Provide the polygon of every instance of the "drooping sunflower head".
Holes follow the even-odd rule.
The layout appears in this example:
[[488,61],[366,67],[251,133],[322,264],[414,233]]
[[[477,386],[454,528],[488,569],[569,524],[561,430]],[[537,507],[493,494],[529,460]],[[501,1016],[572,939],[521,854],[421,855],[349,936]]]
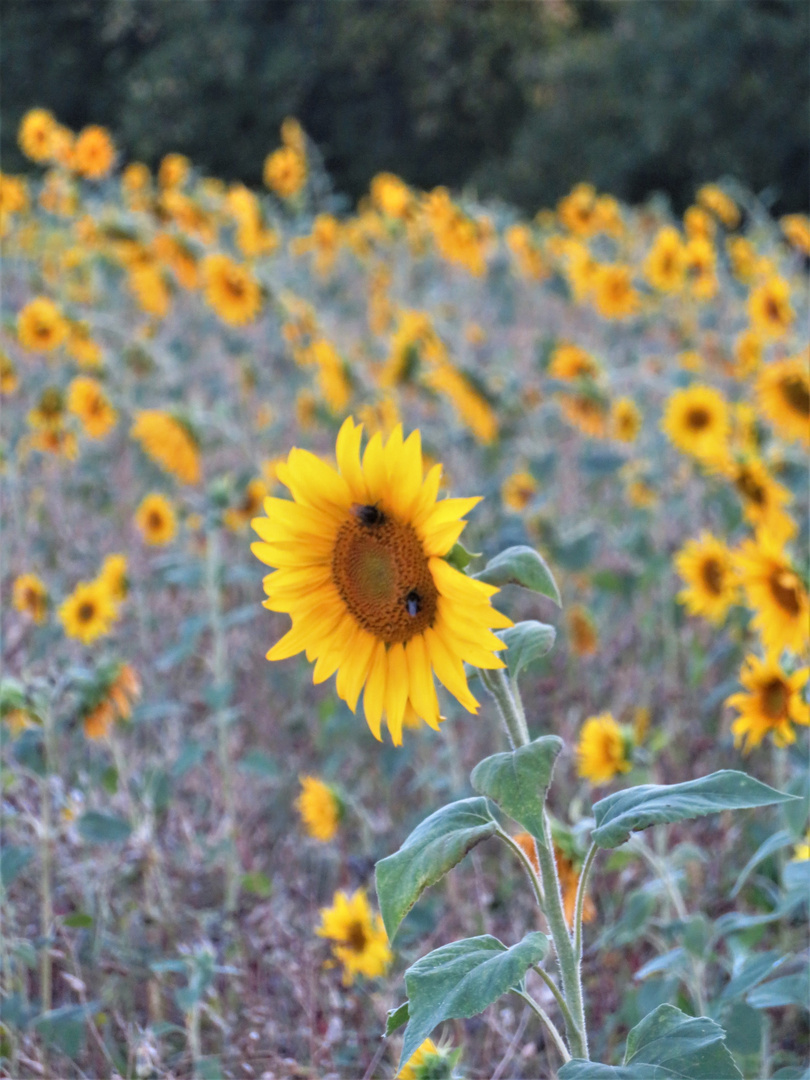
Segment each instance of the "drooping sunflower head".
[[810,355],[805,354],[772,363],[763,368],[757,380],[756,387],[757,398],[761,411],[782,437],[792,440],[800,440],[810,446]]
[[630,759],[630,741],[628,736],[609,712],[588,718],[582,728],[576,750],[578,765],[578,774],[596,785],[609,782],[618,774],[628,772],[632,766]]
[[399,424],[386,441],[377,432],[360,457],[362,430],[350,417],[342,426],[337,441],[337,470],[304,449],[292,449],[286,463],[277,466],[277,478],[291,491],[292,501],[269,497],[264,502],[266,515],[251,522],[262,541],[252,544],[253,554],[275,570],[265,578],[266,608],[291,615],[292,627],[267,655],[277,661],[304,651],[315,664],[313,679],[317,684],[337,673],[336,690],[354,712],[362,690],[367,723],[378,740],[384,716],[395,745],[400,745],[402,726],[420,718],[437,729],[440,717],[433,675],[472,713],[478,704],[468,689],[463,664],[495,669],[504,666],[496,654],[505,646],[491,631],[511,625],[511,621],[492,607],[489,599],[498,589],[465,576],[444,560],[465,527],[464,516],[480,499],[437,499],[442,467],[437,464],[424,476],[420,433],[415,431],[405,440]]
[[330,786],[313,776],[301,776],[299,779],[302,790],[295,802],[296,808],[300,814],[308,835],[321,842],[327,842],[333,839],[337,831],[343,809],[340,800]]

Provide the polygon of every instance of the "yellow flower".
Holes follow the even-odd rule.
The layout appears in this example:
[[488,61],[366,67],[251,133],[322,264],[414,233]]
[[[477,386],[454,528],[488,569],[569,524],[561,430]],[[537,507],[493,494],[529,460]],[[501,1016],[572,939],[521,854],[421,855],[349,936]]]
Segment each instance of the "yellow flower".
[[571,192],[560,201],[557,208],[558,215],[561,222],[568,230],[579,236],[588,236],[594,233],[597,225],[596,208],[596,190],[592,184],[581,182],[574,187]]
[[630,397],[622,397],[614,402],[611,408],[610,424],[613,437],[623,442],[633,442],[637,437],[641,427],[642,419],[642,414],[635,402]]
[[57,387],[49,386],[43,390],[35,408],[30,411],[27,418],[28,423],[31,427],[55,430],[60,428],[64,419],[65,402],[63,394]]
[[261,287],[248,269],[223,254],[211,254],[204,259],[202,266],[206,300],[221,319],[230,325],[243,325],[255,319],[261,307],[262,295]]
[[766,650],[778,652],[787,647],[799,655],[810,641],[810,607],[807,591],[780,543],[761,533],[756,540],[745,540],[735,555],[735,565],[750,607],[756,609],[752,626],[760,633]]
[[675,292],[683,287],[686,277],[686,262],[685,249],[678,230],[671,226],[666,226],[659,231],[647,256],[644,266],[644,272],[647,279],[653,287],[662,292]]
[[242,499],[238,505],[225,511],[223,518],[224,524],[233,531],[239,531],[260,511],[263,499],[269,494],[267,484],[261,479],[255,478],[246,485]]
[[200,479],[200,468],[199,453],[195,442],[186,427],[167,413],[157,410],[146,410],[138,413],[131,431],[132,437],[140,441],[145,452],[167,471],[186,484],[197,484]]
[[716,227],[714,220],[705,210],[697,206],[691,206],[684,212],[684,226],[687,236],[692,240],[697,239],[711,241],[715,235]]
[[726,247],[729,257],[733,274],[740,281],[747,284],[753,280],[757,273],[759,259],[756,249],[749,239],[738,236],[729,238],[726,242]]
[[629,480],[626,492],[627,498],[631,505],[640,508],[648,508],[656,504],[658,498],[655,491],[644,479],[637,477]]
[[92,582],[80,582],[59,608],[58,615],[67,636],[78,639],[86,645],[91,643],[99,637],[109,633],[118,615],[118,609],[106,582],[97,579]]
[[413,211],[415,204],[414,196],[407,184],[396,175],[389,173],[379,173],[371,180],[370,191],[372,203],[386,216],[397,219],[404,219]]
[[67,408],[78,417],[82,423],[85,434],[92,439],[101,439],[116,425],[118,415],[106,396],[101,386],[95,379],[88,377],[76,377],[68,387]]
[[585,350],[578,346],[566,343],[561,343],[556,346],[551,355],[547,373],[552,378],[564,380],[575,380],[581,378],[596,379],[601,373],[601,368],[597,360]]
[[157,493],[150,493],[144,497],[135,514],[135,522],[146,543],[152,546],[162,546],[170,542],[175,535],[177,526],[175,513],[172,503],[164,495]]
[[739,677],[747,692],[738,692],[726,699],[726,703],[741,714],[730,726],[735,738],[735,747],[742,743],[745,754],[759,745],[767,734],[771,734],[777,746],[783,747],[796,741],[792,724],[807,726],[810,722],[810,708],[800,693],[810,677],[810,669],[804,668],[788,676],[780,667],[777,654],[769,653],[764,660],[752,654],[747,655]]
[[38,297],[28,302],[17,315],[17,331],[19,340],[23,347],[31,351],[51,351],[57,348],[65,339],[68,329],[67,323],[56,304],[46,297]]
[[810,860],[810,831],[805,834],[804,841],[797,843],[794,848],[794,852],[790,862],[797,862]]
[[704,301],[712,299],[716,294],[718,287],[716,272],[716,252],[710,239],[698,235],[688,240],[685,251],[687,276],[692,294],[699,299]]
[[678,449],[695,457],[704,460],[721,455],[725,447],[730,428],[730,420],[727,402],[718,390],[703,384],[696,384],[688,388],[676,391],[669,397],[661,424],[662,429]]
[[84,322],[70,322],[69,327],[68,338],[66,346],[69,355],[77,361],[80,367],[89,368],[96,368],[101,365],[102,353],[100,346],[92,339],[89,326]]
[[586,656],[595,654],[599,646],[598,632],[592,617],[582,605],[577,604],[569,608],[567,615],[568,630],[571,649],[576,656]]
[[641,305],[640,297],[632,283],[632,268],[624,264],[601,265],[596,272],[594,282],[594,294],[593,301],[597,311],[604,317],[610,319],[623,319],[638,313]]
[[341,803],[330,786],[313,776],[299,776],[302,791],[294,803],[300,814],[308,835],[321,842],[329,842],[336,834],[342,814]]
[[262,540],[251,547],[256,557],[277,570],[265,578],[266,608],[290,614],[293,628],[267,653],[269,660],[281,660],[304,651],[315,664],[313,680],[320,683],[337,671],[337,693],[354,712],[363,687],[365,716],[373,735],[379,739],[383,714],[395,745],[400,745],[403,721],[419,717],[436,730],[440,719],[433,672],[465,708],[474,713],[479,705],[468,689],[463,662],[490,669],[505,666],[496,654],[504,645],[490,630],[512,624],[488,602],[497,589],[466,577],[444,560],[464,529],[463,516],[480,500],[476,498],[437,500],[442,466],[436,464],[424,479],[420,434],[417,430],[405,441],[399,424],[384,445],[381,434],[373,435],[360,462],[361,428],[350,418],[344,422],[337,440],[338,471],[305,450],[293,449],[276,474],[292,493],[293,502],[268,497],[264,504],[267,516],[251,523]]
[[504,482],[501,489],[501,497],[505,506],[519,513],[523,511],[532,499],[538,490],[538,483],[530,472],[524,470],[512,474]]
[[56,126],[56,121],[53,115],[47,110],[40,108],[35,108],[27,112],[23,118],[18,133],[18,142],[23,153],[31,160],[41,163],[49,160],[52,154],[53,140],[53,133]]
[[137,195],[148,191],[151,183],[151,174],[148,166],[141,162],[131,162],[124,168],[121,177],[121,188],[127,195]]
[[780,219],[780,223],[783,233],[790,244],[805,256],[810,255],[810,220],[806,215],[796,214],[790,214]]
[[763,344],[762,339],[758,332],[748,329],[738,336],[735,345],[735,353],[736,369],[734,373],[739,378],[746,378],[756,371],[760,364],[762,359]]
[[584,434],[594,438],[602,438],[606,436],[608,427],[609,411],[608,403],[601,394],[588,392],[569,395],[560,398],[561,411],[567,420]]
[[127,567],[127,557],[121,553],[109,555],[105,558],[98,576],[106,585],[113,599],[119,602],[126,597],[128,590]]
[[715,184],[708,184],[699,189],[697,193],[697,202],[704,208],[712,213],[729,229],[735,229],[740,223],[740,211],[733,199]]
[[21,575],[15,579],[12,588],[12,602],[15,610],[28,614],[37,625],[44,623],[48,613],[49,597],[47,587],[37,575],[28,573]]
[[597,785],[609,782],[618,774],[629,772],[632,766],[628,758],[630,748],[628,738],[614,719],[611,713],[607,712],[587,719],[581,731],[576,749],[578,764],[578,775]]
[[754,456],[731,464],[729,475],[742,500],[744,517],[759,531],[763,531],[777,542],[783,542],[791,538],[797,531],[797,525],[783,507],[793,501],[790,492],[773,478],[762,461]]
[[106,128],[96,125],[85,127],[78,135],[73,148],[71,161],[76,172],[85,177],[95,180],[101,179],[109,173],[115,161],[115,149]]
[[292,197],[299,192],[306,182],[307,176],[307,161],[303,153],[289,146],[282,146],[267,156],[264,163],[263,172],[264,184],[282,198],[287,199]]
[[15,392],[19,384],[19,380],[16,368],[10,357],[5,352],[0,350],[0,394],[8,396]]
[[[447,1058],[431,1039],[427,1038],[421,1044],[398,1073],[395,1080],[428,1080],[432,1077],[442,1077],[450,1075],[446,1064]],[[441,1072],[436,1071],[437,1065],[443,1068]]]
[[128,284],[142,310],[158,319],[162,319],[168,314],[171,300],[171,294],[163,272],[159,266],[152,264],[132,265],[128,275]]
[[738,602],[738,590],[731,552],[723,542],[704,531],[698,539],[688,541],[674,557],[675,568],[688,586],[678,594],[678,601],[685,605],[690,614],[702,616],[717,624],[723,621],[730,606]]
[[449,363],[438,363],[435,367],[425,374],[424,381],[429,388],[448,397],[464,423],[480,443],[488,445],[495,441],[498,435],[497,416],[489,403],[471,384],[466,377]]
[[781,437],[810,444],[810,355],[796,356],[769,364],[762,368],[756,383],[756,397],[761,411]]
[[158,171],[158,184],[163,189],[174,189],[182,186],[187,179],[190,169],[189,159],[184,155],[177,153],[169,153],[161,160]]
[[343,965],[343,982],[346,987],[352,985],[359,974],[371,979],[385,974],[393,959],[381,917],[372,913],[367,897],[363,890],[357,890],[351,896],[340,890],[334,895],[332,907],[320,909],[321,924],[316,930],[316,935],[332,940],[332,955]]
[[749,317],[754,328],[767,338],[781,338],[791,326],[796,315],[790,303],[790,286],[782,277],[772,276],[751,290],[747,305]]
[[83,730],[85,737],[93,741],[105,739],[115,721],[115,713],[112,703],[107,700],[103,700],[93,707],[82,719]]

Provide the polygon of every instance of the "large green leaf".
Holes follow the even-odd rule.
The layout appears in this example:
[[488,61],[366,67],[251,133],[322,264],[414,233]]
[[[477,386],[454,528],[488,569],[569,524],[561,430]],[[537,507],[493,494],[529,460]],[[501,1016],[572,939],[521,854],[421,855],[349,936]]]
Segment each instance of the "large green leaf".
[[704,1017],[690,1017],[671,1005],[663,1004],[643,1019],[628,1035],[624,1064],[616,1067],[575,1059],[565,1064],[558,1072],[559,1080],[671,1080],[741,1080],[741,1075],[725,1043],[725,1032],[713,1021]]
[[480,794],[489,798],[540,841],[544,832],[543,823],[544,805],[556,758],[564,744],[557,735],[547,735],[511,752],[496,754],[485,759],[476,766],[471,775],[472,787]]
[[3,889],[7,889],[32,858],[35,853],[35,848],[31,846],[22,846],[4,845],[0,851],[0,885]]
[[78,821],[78,831],[84,840],[94,843],[108,843],[121,842],[127,839],[132,831],[132,825],[125,819],[95,811],[87,811]]
[[468,1018],[478,1014],[510,989],[519,986],[527,970],[544,959],[548,949],[548,938],[538,931],[525,936],[522,941],[508,949],[495,937],[488,935],[461,940],[442,947],[422,958],[404,973],[408,996],[409,1022],[405,1033],[400,1065],[404,1064],[439,1023],[451,1018]]
[[792,1005],[796,1005],[806,1010],[810,1008],[810,977],[806,971],[783,976],[757,986],[746,995],[746,1003],[758,1009],[781,1007]]
[[732,770],[722,770],[701,778],[674,785],[642,785],[615,793],[596,803],[593,808],[596,825],[591,838],[602,848],[617,847],[628,839],[631,832],[645,829],[655,824],[675,822],[725,810],[759,807],[788,801],[792,798],[740,772]]
[[553,646],[556,638],[556,629],[550,625],[531,620],[520,622],[511,627],[499,632],[497,636],[508,646],[504,656],[510,677],[516,678],[520,671],[534,660],[548,653]]
[[482,571],[474,575],[477,579],[493,585],[502,586],[510,584],[518,585],[552,599],[558,606],[562,606],[559,590],[550,569],[542,556],[531,547],[524,545],[518,545],[505,550],[490,560]]
[[409,836],[397,852],[375,864],[376,884],[381,914],[388,937],[392,940],[402,920],[425,889],[436,882],[476,845],[494,834],[498,828],[485,798],[468,798],[445,806],[424,820]]

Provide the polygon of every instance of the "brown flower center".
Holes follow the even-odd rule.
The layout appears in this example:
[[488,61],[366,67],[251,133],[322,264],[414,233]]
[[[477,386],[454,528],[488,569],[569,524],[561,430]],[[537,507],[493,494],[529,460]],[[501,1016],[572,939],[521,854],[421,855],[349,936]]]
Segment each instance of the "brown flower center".
[[711,417],[707,409],[700,407],[693,407],[688,412],[686,416],[686,425],[694,431],[699,431],[704,429],[710,425]]
[[716,596],[722,595],[724,577],[723,568],[720,562],[716,558],[710,557],[704,561],[702,568],[702,575],[704,584],[709,592]]
[[780,720],[786,715],[790,692],[783,680],[777,677],[771,680],[762,687],[761,694],[762,707],[767,717],[771,720]]
[[86,601],[80,605],[77,611],[77,618],[79,622],[84,623],[90,622],[95,615],[96,609],[94,602]]
[[366,930],[362,922],[356,920],[349,925],[346,936],[346,943],[349,949],[357,953],[362,953],[366,947],[367,943],[367,939]]
[[783,397],[789,406],[804,417],[810,417],[810,388],[806,380],[797,375],[789,375],[781,381],[780,387]]
[[801,609],[799,580],[793,572],[780,569],[776,569],[772,574],[769,581],[771,592],[775,600],[780,607],[794,617],[798,615]]
[[245,283],[241,278],[233,274],[229,274],[225,279],[225,287],[232,298],[236,300],[241,300],[245,295]]
[[160,530],[163,526],[163,516],[161,512],[157,510],[151,510],[148,516],[148,525],[151,530],[156,531]]
[[757,481],[748,468],[742,467],[735,481],[735,485],[737,489],[743,497],[759,506],[764,506],[767,497],[765,486]]
[[332,563],[333,579],[348,610],[366,631],[387,644],[406,641],[432,625],[436,612],[438,595],[421,542],[410,524],[396,521],[376,506],[355,506],[351,516],[341,527],[337,536]]

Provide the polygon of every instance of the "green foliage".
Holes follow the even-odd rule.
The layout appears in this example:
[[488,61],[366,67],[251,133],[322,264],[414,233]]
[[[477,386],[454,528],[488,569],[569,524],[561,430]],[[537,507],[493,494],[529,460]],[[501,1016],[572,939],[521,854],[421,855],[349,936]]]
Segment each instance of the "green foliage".
[[736,770],[721,770],[708,776],[674,785],[642,785],[617,792],[596,803],[593,808],[596,824],[592,834],[594,842],[604,848],[617,847],[628,839],[631,832],[645,829],[655,824],[679,821],[727,810],[760,807],[789,801],[792,798]]
[[471,775],[473,789],[495,802],[507,814],[526,829],[542,844],[544,833],[544,805],[556,758],[564,746],[559,736],[550,735],[542,737],[511,752],[496,754],[485,759],[476,766]]
[[540,554],[532,548],[524,545],[519,545],[506,549],[491,559],[483,570],[473,576],[479,580],[500,587],[507,585],[517,585],[552,599],[558,606],[562,605],[559,590],[552,573],[546,562]]
[[389,939],[393,939],[402,920],[425,889],[436,882],[463,858],[477,844],[495,834],[499,830],[485,798],[469,798],[442,807],[423,821],[409,836],[396,853],[378,862],[375,869],[377,893],[382,917]]
[[526,935],[520,942],[508,949],[496,938],[486,935],[454,942],[435,950],[412,965],[404,974],[408,1000],[409,1020],[405,1035],[400,1062],[400,1068],[439,1023],[448,1019],[473,1017],[511,989],[519,987],[529,967],[542,961],[548,950],[549,940],[543,933],[535,932]]
[[553,626],[535,621],[524,621],[497,633],[507,646],[505,659],[510,676],[514,679],[531,662],[547,654],[552,648],[556,639],[556,631]]
[[78,820],[78,830],[83,839],[91,843],[118,843],[127,839],[132,831],[132,825],[126,820],[120,817],[95,811],[88,811]]
[[713,1021],[704,1017],[690,1017],[671,1005],[663,1004],[642,1020],[628,1035],[624,1064],[617,1067],[574,1059],[559,1070],[560,1080],[689,1080],[740,1080],[741,1075],[725,1043],[725,1032]]

